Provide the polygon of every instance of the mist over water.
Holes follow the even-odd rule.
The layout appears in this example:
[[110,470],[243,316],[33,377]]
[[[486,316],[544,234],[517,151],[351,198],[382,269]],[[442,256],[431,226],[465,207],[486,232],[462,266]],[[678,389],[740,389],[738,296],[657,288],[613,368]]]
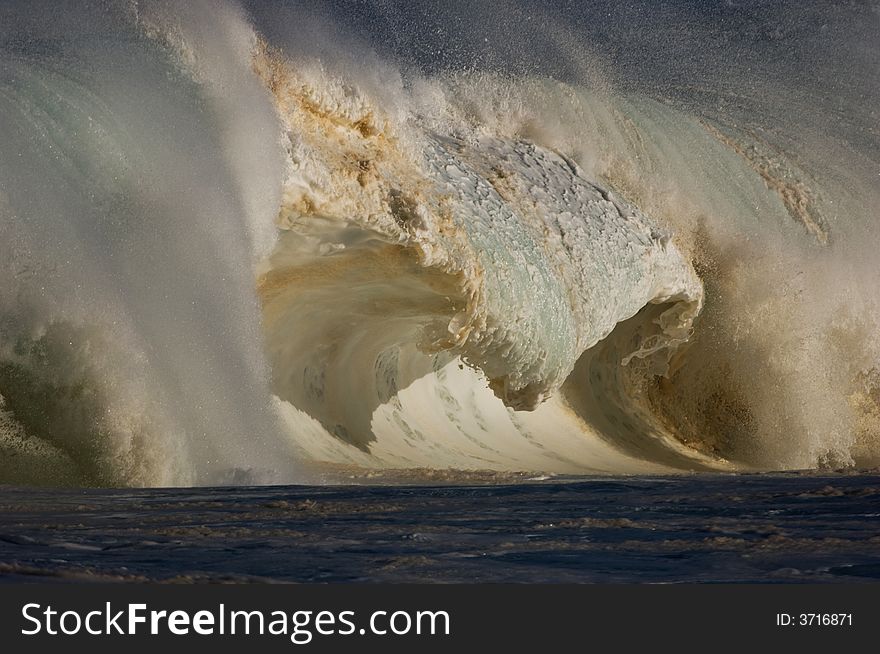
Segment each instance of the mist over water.
[[0,11],[0,439],[0,483],[59,485],[171,485],[292,482],[330,471],[403,468],[510,472],[601,473],[868,467],[880,464],[880,352],[877,303],[880,188],[880,12],[876,3],[681,2],[659,3],[377,3],[210,2],[7,3]]
[[164,37],[190,38],[188,47],[203,47],[194,73],[150,32],[162,28],[163,7],[155,6],[156,29],[126,6],[112,7],[109,13],[85,3],[64,7],[61,26],[50,18],[59,8],[24,3],[4,10],[2,74],[2,218],[0,374],[4,416],[16,427],[4,435],[2,468],[8,481],[54,483],[60,467],[63,481],[90,484],[154,484],[218,482],[240,469],[243,477],[280,466],[279,478],[292,479],[293,462],[271,411],[252,271],[279,199],[280,159],[275,118],[267,97],[249,72],[247,42],[242,49],[233,29],[247,30],[239,16],[235,25],[220,11],[200,13],[198,26],[209,33],[191,35],[171,22]]

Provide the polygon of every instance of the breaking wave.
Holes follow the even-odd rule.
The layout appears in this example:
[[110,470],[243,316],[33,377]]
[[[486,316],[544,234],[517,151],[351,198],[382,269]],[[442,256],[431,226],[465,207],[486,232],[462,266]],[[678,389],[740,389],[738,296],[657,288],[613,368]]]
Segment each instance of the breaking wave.
[[[809,51],[752,75],[752,61],[732,60],[712,84],[711,70],[741,49],[730,42],[712,60],[681,64],[674,16],[657,13],[651,44],[670,68],[653,69],[617,46],[634,25],[625,5],[607,13],[604,40],[593,33],[587,10],[565,22],[525,1],[487,32],[464,25],[461,8],[273,4],[118,2],[102,9],[73,2],[52,22],[31,2],[3,7],[0,39],[0,349],[0,482],[21,484],[162,485],[287,482],[398,469],[444,470],[450,480],[475,470],[577,474],[875,466],[880,458],[880,375],[876,297],[878,131],[872,114],[817,101],[791,67],[814,65]],[[788,47],[811,26],[835,43],[849,24],[878,18],[869,6],[821,16],[804,9],[785,18],[758,5],[730,15],[763,48]],[[878,52],[865,45],[837,99],[878,93],[859,72],[876,62]],[[689,38],[704,39],[715,29],[697,24]],[[821,60],[823,79],[830,79],[836,62]],[[684,4],[678,10],[693,18],[701,10]]]

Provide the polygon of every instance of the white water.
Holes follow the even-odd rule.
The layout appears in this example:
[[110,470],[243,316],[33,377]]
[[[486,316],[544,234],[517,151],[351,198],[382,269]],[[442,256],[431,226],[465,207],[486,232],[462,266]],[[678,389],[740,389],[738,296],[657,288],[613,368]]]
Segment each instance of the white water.
[[[661,72],[631,74],[626,57],[589,51],[592,35],[524,3],[490,35],[521,35],[519,48],[538,52],[536,34],[556,47],[544,70],[518,70],[511,44],[486,45],[448,9],[421,18],[454,32],[435,54],[377,35],[425,31],[418,14],[375,6],[359,33],[357,16],[336,8],[122,2],[100,17],[85,4],[69,6],[55,22],[27,2],[4,9],[0,90],[0,268],[0,480],[16,483],[153,485],[293,481],[317,471],[411,468],[577,473],[875,465],[878,460],[876,302],[877,131],[871,114],[807,100],[799,87],[769,86],[738,101],[706,102],[706,81],[658,92]],[[849,94],[868,89],[856,62]],[[816,125],[844,111],[828,134]],[[855,16],[829,16],[833,32]]]

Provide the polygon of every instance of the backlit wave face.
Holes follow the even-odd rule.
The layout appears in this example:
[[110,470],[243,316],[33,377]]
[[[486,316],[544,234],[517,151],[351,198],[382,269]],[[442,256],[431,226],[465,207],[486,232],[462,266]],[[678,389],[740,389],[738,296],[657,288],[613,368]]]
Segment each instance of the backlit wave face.
[[699,466],[697,452],[685,454],[673,438],[664,454],[626,401],[597,430],[590,423],[601,415],[579,414],[558,392],[582,354],[650,303],[665,310],[652,313],[621,353],[606,359],[607,393],[618,392],[615,371],[625,362],[647,376],[664,374],[669,356],[688,336],[703,293],[694,271],[665,234],[636,209],[585,178],[573,160],[528,141],[486,133],[463,122],[447,126],[444,137],[414,113],[396,120],[371,100],[314,64],[289,62],[268,51],[256,59],[256,67],[274,93],[287,134],[289,163],[280,223],[284,231],[260,281],[267,345],[277,397],[314,418],[339,443],[329,447],[355,462],[398,467],[428,466],[577,472],[614,469],[628,458],[600,440],[608,421],[632,419],[632,437],[661,458],[657,462],[633,446],[633,469],[646,469],[663,461]]
[[[274,483],[394,469],[442,470],[451,481],[471,470],[577,474],[872,466],[880,458],[875,288],[877,137],[858,110],[826,134],[817,127],[836,110],[783,81],[799,61],[777,63],[751,81],[767,88],[731,99],[749,65],[732,57],[722,79],[726,95],[710,86],[708,71],[725,60],[683,63],[700,82],[688,89],[672,81],[673,72],[642,68],[595,36],[591,27],[522,2],[490,35],[516,35],[519,49],[534,52],[533,65],[523,66],[500,37],[487,46],[460,21],[467,9],[382,8],[358,18],[360,9],[278,3],[252,5],[145,2],[96,15],[87,3],[67,7],[55,24],[24,3],[3,9],[0,135],[0,262],[6,282],[0,290],[0,480],[13,483],[96,485]],[[417,45],[395,37],[410,20],[413,35],[432,22],[452,33],[456,56],[425,60]],[[837,80],[839,97],[868,93],[862,70],[875,54],[858,51],[849,88]],[[865,18],[855,9],[823,17],[835,40],[842,25]],[[785,41],[812,25],[813,14],[793,12]],[[625,28],[626,9],[609,10],[609,39]],[[656,51],[672,48],[658,14]],[[757,7],[744,23],[780,20]]]

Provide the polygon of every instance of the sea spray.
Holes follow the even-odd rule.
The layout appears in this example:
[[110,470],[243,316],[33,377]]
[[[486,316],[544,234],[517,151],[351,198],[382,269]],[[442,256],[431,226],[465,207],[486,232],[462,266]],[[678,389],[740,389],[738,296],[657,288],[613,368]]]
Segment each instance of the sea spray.
[[49,17],[31,3],[9,3],[0,10],[0,271],[0,479],[14,484],[141,485],[284,482],[341,466],[459,470],[630,473],[712,469],[749,470],[877,465],[880,449],[876,287],[877,152],[875,12],[868,6],[828,8],[817,3],[720,7],[723,24],[688,2],[646,17],[626,2],[565,13],[529,2],[514,3],[503,16],[487,6],[363,4],[110,2],[101,10],[75,2]]

